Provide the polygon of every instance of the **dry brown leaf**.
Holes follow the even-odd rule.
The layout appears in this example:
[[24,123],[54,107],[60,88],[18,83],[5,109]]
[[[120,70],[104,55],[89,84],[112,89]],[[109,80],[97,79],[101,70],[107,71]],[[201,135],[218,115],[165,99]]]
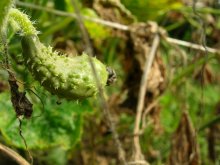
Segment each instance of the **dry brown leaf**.
[[197,142],[195,130],[193,126],[189,116],[187,112],[183,112],[179,125],[175,133],[174,134],[172,141],[172,145],[171,152],[169,158],[169,165],[200,165],[199,151]]
[[93,7],[102,18],[109,21],[113,21],[115,22],[122,23],[124,24],[133,22],[135,19],[134,17],[129,10],[126,9],[124,5],[119,1],[121,0],[95,0],[93,4]]
[[[208,145],[209,159],[212,160],[212,161],[217,163],[220,159],[220,150],[218,146],[220,146],[220,124],[218,123],[213,124],[209,129],[208,134]],[[219,102],[216,107],[216,115],[220,115],[220,102]]]
[[8,86],[5,82],[1,82],[0,80],[0,93],[5,91],[8,90],[9,87]]
[[[127,75],[126,79],[124,83],[124,89],[128,90],[127,98],[122,105],[123,107],[127,107],[133,110],[136,108],[138,96],[138,92],[140,87],[140,82],[142,75],[144,71],[144,64],[148,57],[151,48],[152,40],[155,34],[159,28],[157,24],[153,22],[147,23],[138,23],[130,26],[131,31],[128,35],[128,39],[127,43],[125,59],[124,58],[123,64]],[[165,87],[165,68],[161,58],[159,50],[158,49],[155,59],[153,63],[147,80],[148,81],[147,88],[145,109],[148,104],[164,91]]]
[[[133,23],[135,19],[133,15],[131,14],[129,10],[126,9],[124,5],[119,1],[121,0],[94,0],[93,5],[94,10],[95,10],[102,19],[113,22],[123,24],[129,24]],[[112,29],[112,35],[115,36],[126,39],[126,36],[124,32],[120,30],[114,29]]]

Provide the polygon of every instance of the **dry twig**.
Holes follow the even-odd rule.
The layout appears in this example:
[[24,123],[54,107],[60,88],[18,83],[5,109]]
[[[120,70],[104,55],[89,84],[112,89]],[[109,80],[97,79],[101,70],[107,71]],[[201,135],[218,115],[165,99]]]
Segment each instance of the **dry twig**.
[[210,53],[216,54],[220,54],[220,50],[208,47],[207,48],[206,46],[207,50],[204,48],[204,46],[197,44],[191,43],[186,41],[175,39],[173,38],[167,37],[165,38],[167,42],[182,46],[187,47],[198,50],[202,51],[208,51]]
[[25,159],[13,150],[8,147],[3,145],[4,144],[0,144],[0,151],[5,154],[7,155],[15,161],[20,165],[30,165]]
[[150,123],[146,123],[146,117],[152,110],[157,104],[159,99],[157,99],[153,101],[144,111],[142,115],[142,124],[141,128],[139,132],[141,132],[138,134],[142,134],[144,131],[147,125],[148,124]]
[[[146,60],[144,68],[144,72],[142,76],[139,92],[138,102],[137,107],[137,112],[135,121],[134,134],[134,135],[138,135],[140,130],[140,125],[142,113],[143,111],[145,98],[147,86],[147,81],[148,75],[154,59],[158,45],[159,45],[160,38],[158,34],[155,34],[154,41],[153,39],[152,47],[147,60]],[[143,157],[140,146],[139,140],[139,136],[134,136],[133,143],[134,141],[134,156],[133,154],[134,161],[137,161],[143,159]]]

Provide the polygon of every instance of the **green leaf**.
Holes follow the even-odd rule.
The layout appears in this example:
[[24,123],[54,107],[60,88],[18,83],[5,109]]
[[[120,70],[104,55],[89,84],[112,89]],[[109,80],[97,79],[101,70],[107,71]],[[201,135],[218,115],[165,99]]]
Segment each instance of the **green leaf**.
[[54,4],[56,9],[65,11],[66,5],[65,0],[54,0]]
[[[86,27],[89,33],[91,38],[96,40],[100,40],[99,41],[108,37],[110,33],[109,32],[106,28],[99,24],[89,21],[84,21]],[[89,17],[94,18],[98,18],[98,16],[95,11],[88,8],[84,8],[82,11],[82,14]]]
[[[31,119],[24,119],[22,122],[22,129],[23,135],[27,142],[28,148],[33,149],[42,149],[51,147],[60,146],[66,149],[73,147],[80,139],[82,131],[82,115],[88,107],[87,102],[79,104],[75,102],[71,102],[63,101],[61,105],[56,105],[54,101],[56,97],[52,97],[52,99],[46,99],[45,108],[42,114],[38,117],[36,117],[36,112],[41,109],[42,105],[38,104],[34,105],[34,110],[35,112]],[[16,117],[10,101],[9,93],[1,93],[0,96],[0,126],[1,132],[6,142],[10,144],[19,148],[25,148],[24,144],[19,134],[19,123]]]
[[134,15],[141,21],[145,21],[151,19],[151,20],[155,20],[160,16],[164,16],[166,12],[171,11],[169,10],[180,9],[183,5],[182,6],[181,2],[177,2],[174,0],[159,0],[155,1],[147,0],[135,0],[137,1],[131,0],[122,0],[121,2],[124,4],[127,9],[131,11],[133,15]]

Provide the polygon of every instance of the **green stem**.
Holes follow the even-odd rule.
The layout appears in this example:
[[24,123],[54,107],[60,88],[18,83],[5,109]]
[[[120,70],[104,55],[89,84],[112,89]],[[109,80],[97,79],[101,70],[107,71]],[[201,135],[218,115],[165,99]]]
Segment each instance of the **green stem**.
[[13,8],[11,8],[9,12],[9,22],[12,27],[13,28],[15,32],[21,32],[21,35],[25,36],[30,35],[37,35],[38,33],[38,32],[33,25],[33,24],[30,20],[28,16],[28,15],[25,14],[17,9]]
[[7,22],[7,19],[9,11],[9,10],[11,7],[14,1],[12,0],[1,0],[0,3],[0,29],[1,33],[3,29],[4,30],[7,25],[6,26]]
[[9,68],[8,51],[7,40],[7,31],[8,21],[8,17],[9,11],[11,7],[13,4],[13,0],[1,0],[0,3],[0,39],[1,43],[3,46],[3,53],[5,60],[5,66],[8,70]]

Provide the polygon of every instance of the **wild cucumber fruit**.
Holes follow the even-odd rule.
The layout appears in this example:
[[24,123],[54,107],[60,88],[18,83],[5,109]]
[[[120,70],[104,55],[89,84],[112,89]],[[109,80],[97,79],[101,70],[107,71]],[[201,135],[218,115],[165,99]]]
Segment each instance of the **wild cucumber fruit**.
[[[22,12],[17,9],[12,8],[9,12],[9,22],[15,32],[18,32],[22,37],[22,45],[24,60],[29,70],[35,78],[37,80],[50,92],[56,95],[61,98],[65,98],[71,100],[76,99],[80,99],[92,96],[98,92],[98,90],[95,79],[93,75],[91,67],[89,63],[89,57],[85,54],[73,58],[67,57],[63,55],[59,55],[57,52],[53,52],[51,47],[47,47],[42,44],[37,36],[38,32],[33,25],[33,24],[25,13]],[[107,67],[95,58],[92,58],[93,63],[94,63],[99,80],[102,87],[108,84],[108,85],[115,80],[115,76],[113,71]]]
[[[65,98],[69,100],[86,98],[92,96],[98,92],[98,90],[95,79],[93,75],[91,67],[88,60],[89,56],[85,54],[78,56],[72,58],[61,55],[60,56],[57,52],[53,52],[51,47],[47,47],[42,44],[39,39],[36,35],[24,35],[22,41],[22,45],[24,60],[29,70],[35,78],[37,80],[50,92],[55,95],[61,98]],[[98,77],[102,86],[106,85],[108,77],[108,72],[106,66],[99,61],[95,58],[91,58],[95,66]]]

